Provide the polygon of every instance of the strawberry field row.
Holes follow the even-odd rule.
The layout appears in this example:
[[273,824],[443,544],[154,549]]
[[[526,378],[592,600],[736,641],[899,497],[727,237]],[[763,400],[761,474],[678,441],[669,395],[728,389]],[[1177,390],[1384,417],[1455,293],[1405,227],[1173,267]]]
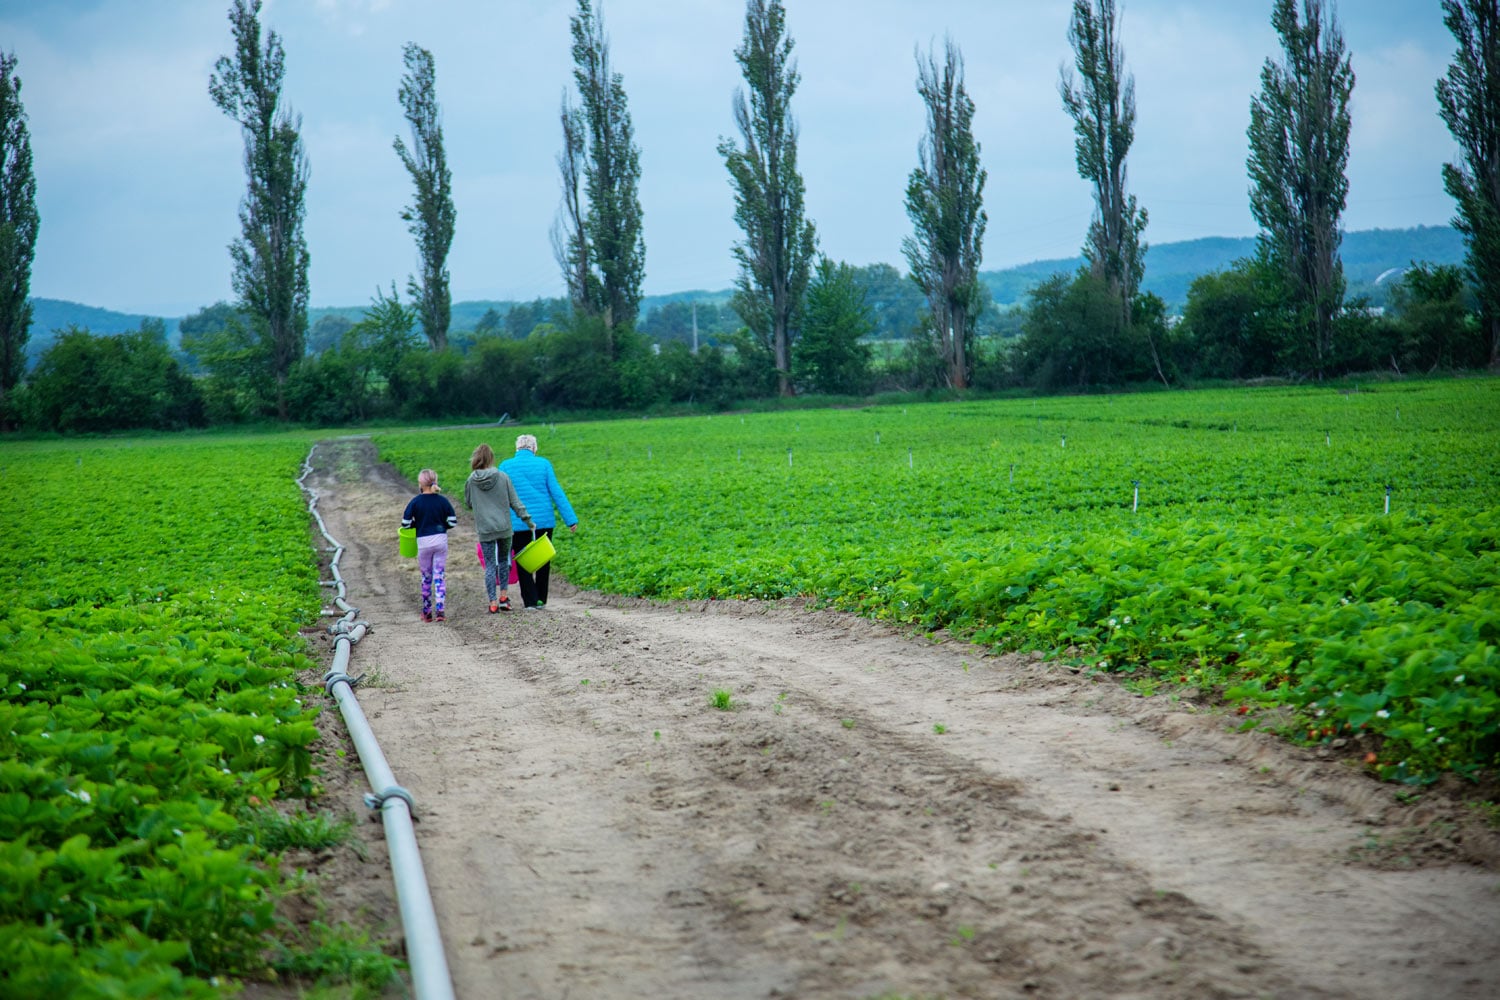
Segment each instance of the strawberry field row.
[[[996,648],[1042,648],[1148,681],[1206,688],[1251,706],[1246,724],[1274,724],[1302,739],[1365,731],[1384,741],[1376,766],[1387,777],[1412,781],[1495,766],[1500,749],[1500,609],[1494,596],[1500,583],[1500,381],[1477,380],[1380,384],[1359,391],[1312,387],[910,405],[532,427],[584,521],[578,537],[565,539],[558,566],[581,586],[658,598],[809,597],[878,617],[954,629]],[[487,440],[504,458],[515,431],[497,428],[381,434],[376,443],[406,474],[433,465],[456,492],[472,446]]]
[[0,693],[0,939],[0,993],[17,996],[98,997],[190,997],[219,995],[216,977],[264,975],[278,882],[265,828],[278,821],[270,800],[312,792],[310,751],[317,708],[296,685],[295,673],[311,667],[296,631],[316,616],[320,601],[305,509],[295,480],[307,441],[277,437],[210,441],[175,440],[9,444],[0,454],[0,499],[10,518],[0,556]]

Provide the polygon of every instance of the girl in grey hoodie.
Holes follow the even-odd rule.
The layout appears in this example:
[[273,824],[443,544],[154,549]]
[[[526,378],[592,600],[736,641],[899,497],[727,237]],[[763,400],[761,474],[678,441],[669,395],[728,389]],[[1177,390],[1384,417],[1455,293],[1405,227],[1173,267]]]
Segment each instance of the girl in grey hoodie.
[[508,594],[509,566],[512,532],[511,510],[534,532],[535,526],[527,510],[520,500],[508,476],[497,468],[493,450],[486,442],[476,448],[471,456],[471,473],[464,485],[464,505],[473,512],[478,539],[484,556],[486,588],[490,614],[511,609]]

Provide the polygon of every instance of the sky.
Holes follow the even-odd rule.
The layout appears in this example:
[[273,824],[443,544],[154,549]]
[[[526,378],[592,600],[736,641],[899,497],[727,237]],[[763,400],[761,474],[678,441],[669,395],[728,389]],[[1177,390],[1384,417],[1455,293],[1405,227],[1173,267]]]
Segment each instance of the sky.
[[[558,109],[571,80],[569,21],[577,0],[267,0],[260,18],[286,49],[283,100],[299,116],[310,170],[305,219],[312,306],[361,306],[418,270],[415,243],[399,213],[413,201],[413,184],[392,147],[397,135],[411,139],[397,99],[407,41],[432,52],[458,221],[449,262],[453,300],[527,300],[564,294],[549,237],[560,202]],[[40,225],[31,294],[121,311],[173,317],[233,298],[228,244],[239,235],[238,208],[246,187],[241,133],[207,96],[214,62],[232,51],[227,0],[0,0],[0,49],[16,55],[32,143]],[[900,242],[911,230],[903,198],[925,124],[916,82],[916,57],[951,37],[961,49],[987,183],[983,270],[1077,255],[1092,213],[1091,188],[1076,175],[1072,130],[1058,94],[1059,71],[1072,61],[1067,36],[1071,0],[786,0],[787,20],[801,81],[792,105],[800,130],[799,160],[822,254],[853,264],[889,263],[905,271]],[[743,37],[744,0],[596,0],[629,103],[640,153],[647,295],[729,288],[735,280],[733,194],[717,143],[735,135],[731,102],[742,81],[733,53]],[[1149,214],[1148,242],[1254,235],[1245,166],[1248,111],[1265,59],[1281,55],[1267,0],[1122,0],[1121,38],[1139,104],[1136,137],[1128,160],[1129,188]],[[1437,115],[1433,91],[1455,51],[1437,0],[1337,0],[1336,9],[1355,71],[1346,230],[1447,224],[1454,214],[1439,171],[1458,149]]]

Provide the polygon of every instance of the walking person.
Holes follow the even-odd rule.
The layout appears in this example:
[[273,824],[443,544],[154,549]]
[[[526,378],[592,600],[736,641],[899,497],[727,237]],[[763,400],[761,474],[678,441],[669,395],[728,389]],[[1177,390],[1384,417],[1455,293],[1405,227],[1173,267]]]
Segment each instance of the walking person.
[[457,525],[456,511],[438,487],[436,473],[431,469],[422,469],[418,476],[419,493],[406,505],[401,524],[402,528],[415,528],[418,564],[421,575],[422,618],[424,622],[445,621],[445,573],[448,548],[446,532]]
[[471,454],[471,473],[465,483],[464,500],[466,507],[472,511],[485,568],[485,585],[491,614],[511,609],[508,589],[512,534],[512,514],[517,515],[517,522],[533,527],[532,519],[508,476],[497,468],[495,455],[490,445],[482,443]]
[[[538,443],[534,435],[522,434],[516,439],[516,455],[500,464],[500,469],[510,477],[519,496],[532,512],[535,525],[523,532],[518,520],[513,519],[512,552],[519,552],[539,534],[551,536],[556,525],[555,510],[570,530],[576,532],[578,520],[560,484],[550,461],[537,455]],[[540,609],[546,606],[551,566],[547,562],[533,575],[518,565],[517,574],[524,606],[528,609]]]

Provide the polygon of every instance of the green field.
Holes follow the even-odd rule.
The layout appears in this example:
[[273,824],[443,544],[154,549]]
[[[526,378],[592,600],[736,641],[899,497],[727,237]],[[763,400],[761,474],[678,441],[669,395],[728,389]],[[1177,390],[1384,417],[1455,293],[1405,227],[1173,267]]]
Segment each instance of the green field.
[[[917,405],[522,427],[537,434],[583,521],[579,535],[563,539],[559,569],[580,586],[660,598],[809,597],[831,605],[931,629],[946,627],[996,648],[1045,649],[1147,685],[1189,684],[1251,706],[1245,725],[1269,724],[1301,739],[1328,739],[1360,728],[1384,737],[1379,773],[1394,780],[1425,781],[1444,771],[1472,772],[1496,763],[1500,677],[1500,381],[1478,379],[1344,388],[1279,388]],[[431,464],[456,495],[467,472],[467,453],[483,439],[508,456],[517,428],[378,433],[379,450],[409,475]]]
[[[310,442],[301,436],[124,440],[5,445],[0,455],[6,543],[0,558],[0,692],[0,994],[19,997],[216,997],[234,977],[259,978],[317,966],[319,950],[359,936],[330,929],[327,942],[293,942],[274,912],[278,896],[298,890],[292,872],[278,873],[278,859],[285,847],[338,839],[322,822],[272,800],[296,801],[317,793],[311,752],[321,692],[301,690],[294,675],[317,665],[305,656],[298,629],[316,619],[322,604],[305,503],[295,482]],[[369,952],[388,978],[395,963],[369,948],[354,947],[342,959]]]
[[[579,535],[560,538],[559,570],[583,587],[661,598],[805,597],[926,630],[945,628],[996,649],[1040,649],[1153,691],[1187,685],[1294,739],[1324,741],[1359,730],[1378,741],[1377,773],[1396,782],[1493,772],[1500,756],[1500,380],[1376,384],[1358,391],[1296,388],[960,403],[533,426],[583,519]],[[316,619],[323,598],[298,477],[312,434],[4,443],[0,452],[5,547],[0,554],[0,940],[0,992],[75,997],[211,997],[236,978],[297,974],[378,954],[338,936],[286,949],[275,913],[280,850],[321,834],[299,821],[290,804],[317,790],[310,747],[322,694],[300,690],[294,675],[314,667],[297,632]],[[410,477],[429,464],[458,496],[473,446],[485,439],[506,457],[518,427],[378,432],[378,447]],[[374,961],[371,982],[391,972]]]

